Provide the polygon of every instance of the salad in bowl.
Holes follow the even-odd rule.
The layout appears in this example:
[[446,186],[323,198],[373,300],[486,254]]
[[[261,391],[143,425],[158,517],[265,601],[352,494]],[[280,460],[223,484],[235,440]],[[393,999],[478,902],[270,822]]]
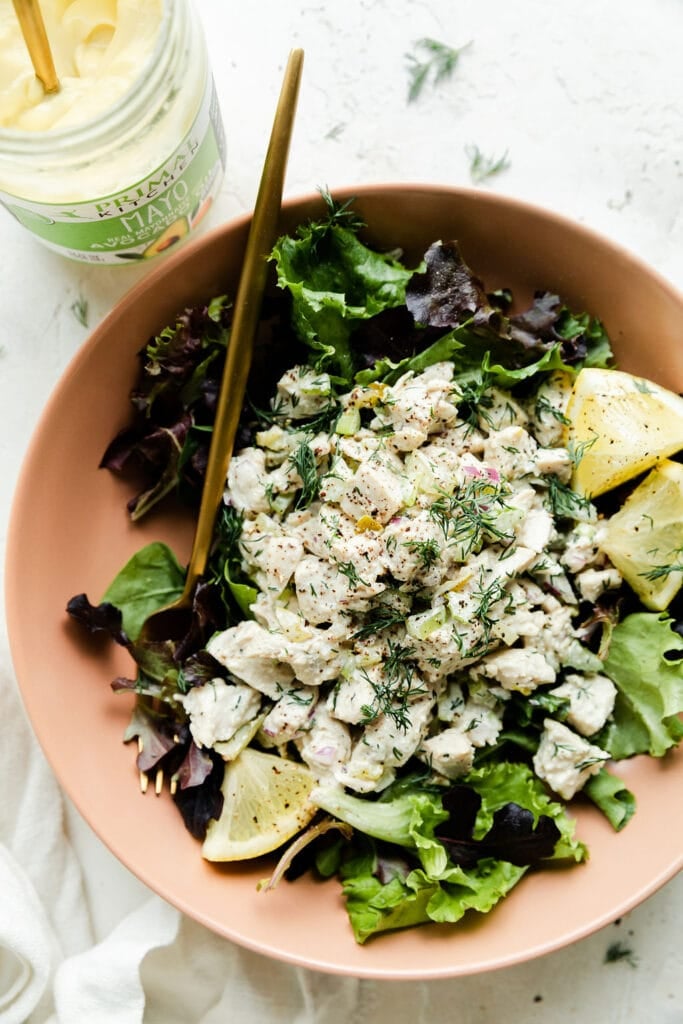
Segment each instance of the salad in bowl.
[[[145,617],[181,592],[185,570],[167,544],[154,540],[137,551],[96,603],[83,592],[69,600],[68,612],[93,632],[106,631],[130,652],[137,671],[114,681],[114,691],[135,696],[125,740],[137,743],[142,786],[168,784],[186,825],[209,862],[238,862],[268,854],[262,889],[308,874],[339,877],[355,940],[429,922],[457,922],[469,911],[488,912],[533,868],[579,865],[590,855],[571,813],[575,796],[596,806],[619,832],[638,809],[618,764],[639,755],[663,758],[683,736],[683,644],[678,596],[683,578],[683,399],[656,383],[616,368],[604,324],[546,290],[522,305],[507,288],[486,289],[454,239],[435,239],[416,263],[368,244],[354,206],[326,197],[326,213],[280,238],[271,256],[278,285],[264,306],[262,329],[267,341],[256,357],[207,572],[196,588],[191,629],[159,643],[137,641]],[[130,421],[111,441],[101,461],[107,470],[139,480],[127,506],[134,522],[168,500],[197,502],[207,452],[215,394],[230,333],[230,296],[218,295],[183,311],[142,350]]]

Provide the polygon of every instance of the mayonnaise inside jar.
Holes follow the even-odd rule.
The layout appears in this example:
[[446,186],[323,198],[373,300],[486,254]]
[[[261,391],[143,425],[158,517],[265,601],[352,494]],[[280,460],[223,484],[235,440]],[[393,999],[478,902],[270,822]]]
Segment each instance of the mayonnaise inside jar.
[[225,158],[224,134],[201,28],[188,0],[42,0],[41,7],[60,85],[59,93],[46,95],[34,74],[11,0],[0,0],[0,199],[13,215],[49,246],[70,257],[96,263],[118,264],[162,253],[187,235],[207,210],[221,185]]

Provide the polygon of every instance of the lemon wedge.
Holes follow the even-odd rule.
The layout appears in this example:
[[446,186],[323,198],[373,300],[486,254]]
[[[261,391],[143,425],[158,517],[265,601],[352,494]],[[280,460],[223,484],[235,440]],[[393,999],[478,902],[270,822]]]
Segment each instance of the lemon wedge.
[[683,464],[664,459],[635,489],[618,512],[608,520],[602,548],[646,607],[659,611],[666,609],[683,583]]
[[622,371],[585,367],[577,376],[566,410],[568,420],[567,443],[575,462],[572,484],[574,490],[589,497],[597,496],[653,467],[657,462],[683,448],[683,398],[660,386]]
[[226,764],[222,788],[224,803],[220,817],[210,822],[202,848],[202,854],[206,860],[224,862],[254,858],[273,851],[303,828],[313,817],[318,809],[308,801],[314,784],[314,776],[306,766],[294,761],[246,747],[234,761]]

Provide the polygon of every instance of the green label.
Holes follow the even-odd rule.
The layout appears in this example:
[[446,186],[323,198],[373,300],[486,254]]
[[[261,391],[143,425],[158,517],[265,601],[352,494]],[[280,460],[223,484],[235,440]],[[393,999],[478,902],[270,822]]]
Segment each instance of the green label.
[[51,248],[69,257],[93,263],[120,264],[126,261],[145,259],[165,251],[188,234],[205,214],[220,186],[225,160],[225,139],[215,91],[211,85],[192,128],[180,145],[147,179],[134,183],[124,191],[89,202],[70,204],[50,204],[30,202],[0,192],[0,200],[18,220]]

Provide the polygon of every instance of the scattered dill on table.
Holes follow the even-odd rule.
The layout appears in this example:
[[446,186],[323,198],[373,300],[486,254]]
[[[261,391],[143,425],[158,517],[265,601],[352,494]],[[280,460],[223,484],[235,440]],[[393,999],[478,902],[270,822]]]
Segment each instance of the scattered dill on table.
[[422,93],[429,80],[435,86],[451,76],[456,68],[461,54],[469,47],[470,42],[457,49],[431,38],[423,38],[415,42],[414,47],[415,52],[406,54],[409,76],[408,102],[414,102]]
[[70,309],[77,321],[84,327],[88,327],[88,301],[81,296],[80,296],[71,304]]
[[636,967],[638,963],[638,959],[633,950],[619,941],[615,941],[609,945],[606,951],[604,959],[604,963],[612,963],[624,961],[632,967]]
[[477,145],[470,145],[465,147],[465,151],[470,163],[469,169],[471,180],[476,183],[480,183],[506,170],[510,165],[507,150],[499,157],[485,155]]

